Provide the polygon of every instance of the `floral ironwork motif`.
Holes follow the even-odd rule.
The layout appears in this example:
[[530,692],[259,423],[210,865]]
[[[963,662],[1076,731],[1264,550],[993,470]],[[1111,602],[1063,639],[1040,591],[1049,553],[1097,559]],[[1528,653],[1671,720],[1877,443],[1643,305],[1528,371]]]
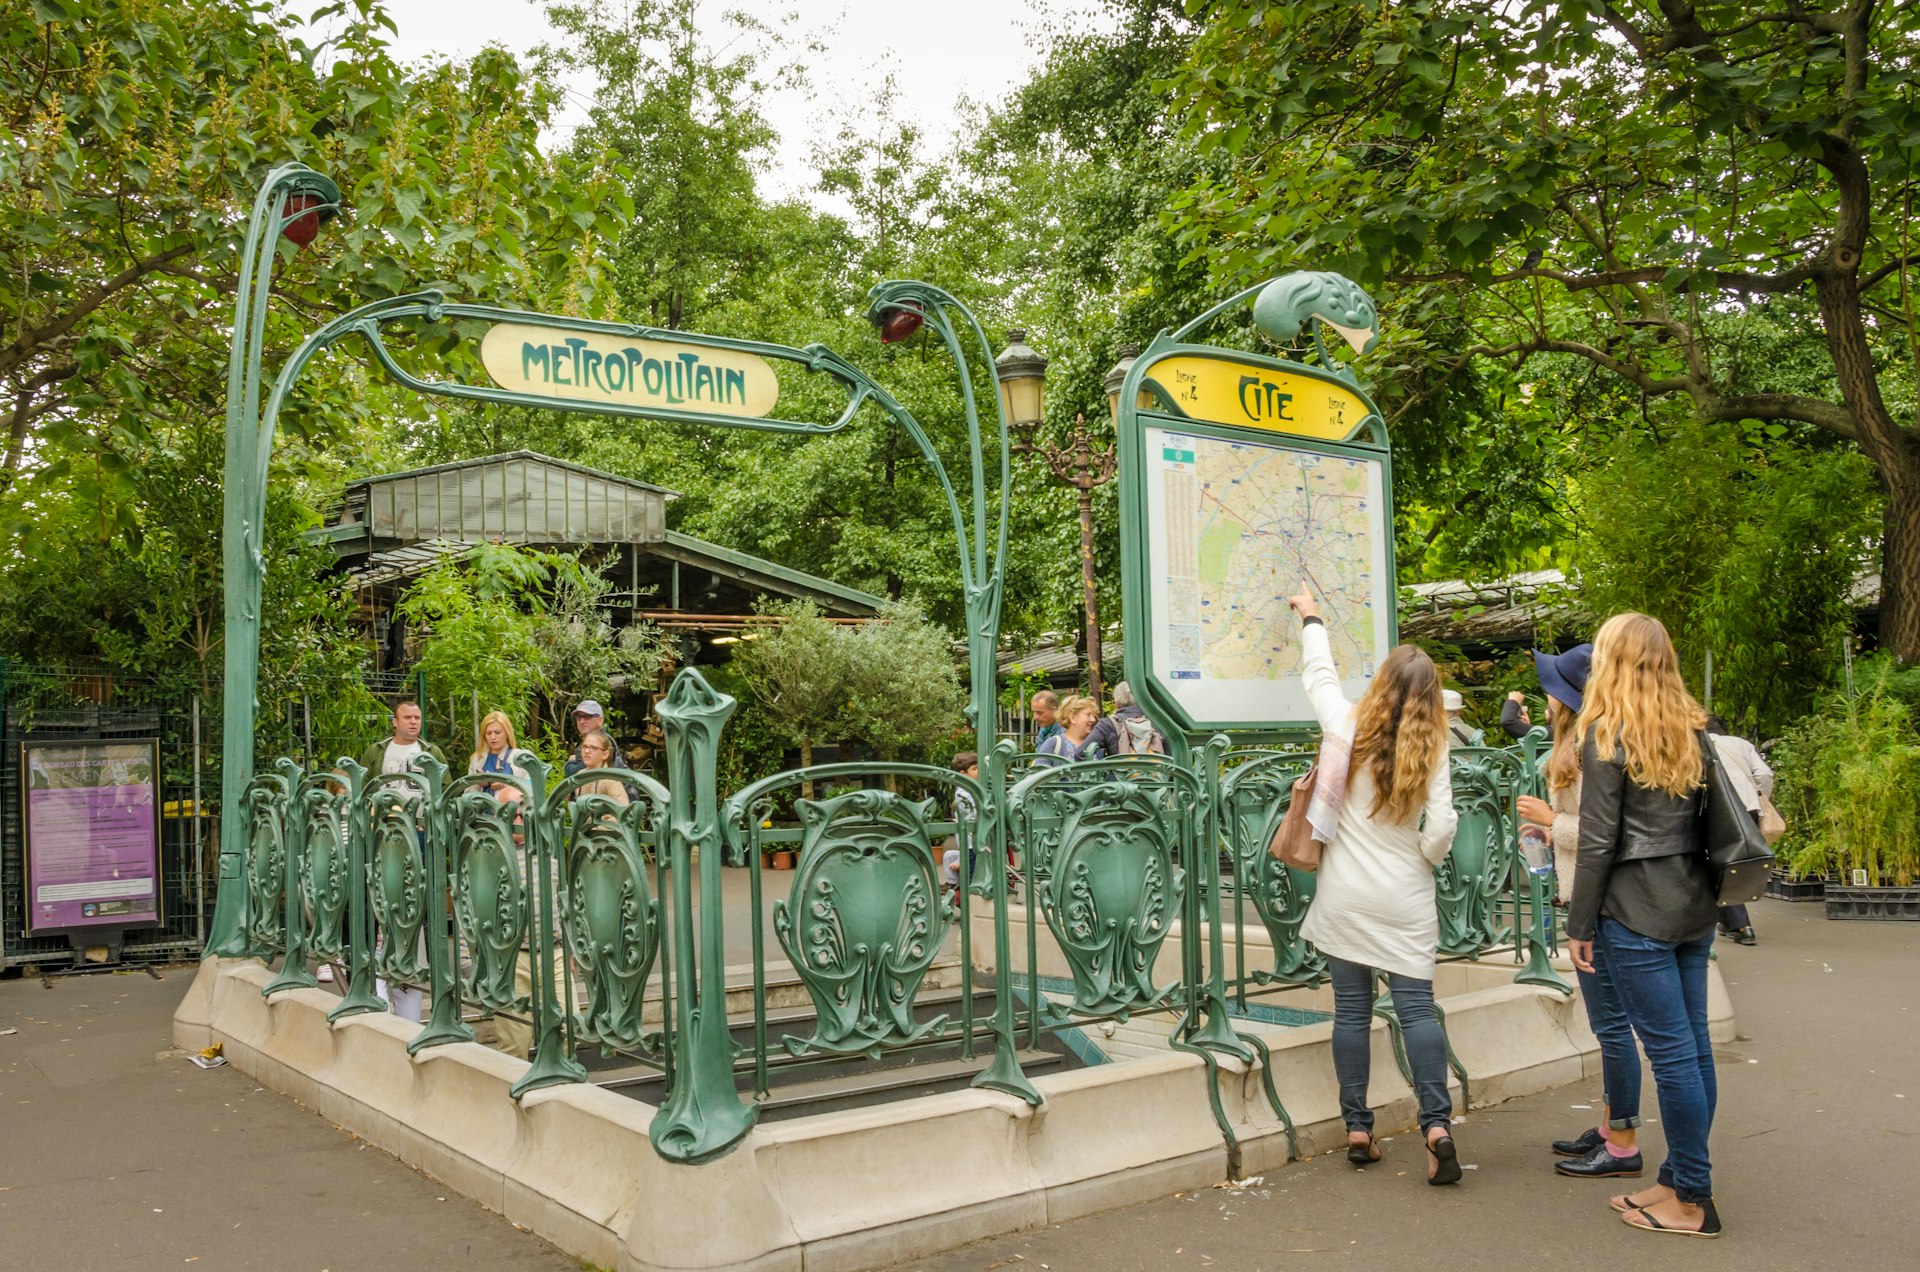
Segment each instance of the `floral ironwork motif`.
[[1130,1013],[1158,1007],[1175,985],[1157,991],[1150,980],[1155,957],[1169,933],[1185,881],[1178,866],[1179,810],[1146,786],[1131,781],[1113,781],[1066,791],[1063,803],[1066,813],[1050,878],[1037,889],[1047,922],[1071,967],[1075,988],[1073,1008],[1080,1013],[1125,1019]]
[[1499,915],[1496,902],[1507,892],[1513,870],[1517,829],[1512,808],[1522,774],[1518,758],[1510,752],[1461,748],[1451,753],[1451,774],[1455,807],[1460,820],[1448,855],[1435,869],[1440,928],[1439,947],[1446,954],[1470,954],[1515,938],[1517,934],[1512,918]]
[[277,774],[261,774],[250,784],[246,795],[249,830],[246,888],[247,899],[246,934],[251,953],[263,954],[284,948],[286,934],[282,900],[284,888],[289,794],[285,780]]
[[502,806],[488,794],[469,788],[452,799],[452,887],[456,928],[469,959],[460,979],[463,997],[492,1010],[526,1010],[527,1002],[515,992],[515,960],[525,932],[527,907],[520,849],[514,844],[512,823],[502,816]]
[[1311,754],[1277,754],[1252,759],[1229,772],[1222,785],[1223,824],[1237,882],[1268,934],[1274,958],[1272,969],[1251,971],[1252,980],[1264,984],[1319,984],[1325,977],[1326,958],[1299,934],[1315,892],[1315,876],[1286,867],[1270,855],[1268,847],[1291,803],[1293,784],[1314,762]]
[[886,791],[858,791],[824,800],[797,800],[795,807],[803,825],[801,857],[788,899],[774,904],[773,919],[778,938],[813,1001],[818,1015],[815,1034],[805,1041],[789,1036],[782,1041],[791,1053],[865,1054],[872,1058],[938,1033],[947,1024],[945,1015],[917,1024],[912,1016],[915,996],[944,939],[949,914],[938,900],[930,831],[934,801],[913,802]]
[[413,985],[426,985],[429,976],[422,939],[426,905],[426,874],[416,810],[421,798],[404,786],[390,785],[377,790],[372,799],[372,841],[370,857],[369,902],[381,939],[375,953],[375,968],[386,980]]
[[642,802],[620,809],[604,797],[586,795],[574,801],[561,883],[559,916],[567,949],[583,978],[584,1009],[577,1017],[578,1036],[606,1047],[636,1048],[648,1043],[642,1014],[648,981],[659,948],[660,914],[642,844],[652,833],[642,820],[659,811]]
[[322,960],[344,961],[346,954],[346,919],[348,899],[348,866],[345,831],[347,812],[344,794],[310,787],[302,793],[304,821],[303,854],[298,873],[299,889],[309,924],[306,936],[307,953]]

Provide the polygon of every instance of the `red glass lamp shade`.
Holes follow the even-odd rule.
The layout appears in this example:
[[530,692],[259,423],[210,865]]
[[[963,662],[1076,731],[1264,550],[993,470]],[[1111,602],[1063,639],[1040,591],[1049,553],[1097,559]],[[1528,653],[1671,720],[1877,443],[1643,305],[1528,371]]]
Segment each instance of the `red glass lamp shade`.
[[925,313],[916,305],[901,305],[887,310],[879,322],[879,336],[882,343],[895,343],[911,337],[925,324]]
[[294,191],[286,198],[282,235],[303,250],[315,240],[325,215],[321,210],[326,202],[319,194],[303,191]]

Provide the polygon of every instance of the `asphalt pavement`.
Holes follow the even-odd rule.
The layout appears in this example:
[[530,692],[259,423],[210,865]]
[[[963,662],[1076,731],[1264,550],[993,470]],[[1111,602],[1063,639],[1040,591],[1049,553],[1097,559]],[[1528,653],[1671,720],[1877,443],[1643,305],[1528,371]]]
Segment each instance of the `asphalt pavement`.
[[[1605,1205],[1615,1186],[1554,1175],[1545,1142],[1590,1125],[1597,1082],[1474,1111],[1456,1131],[1469,1172],[1457,1188],[1428,1188],[1417,1138],[1395,1139],[1380,1165],[1357,1171],[1337,1155],[1291,1165],[1258,1181],[1189,1193],[1039,1231],[985,1241],[900,1266],[927,1272],[1313,1269],[1323,1267],[1604,1267],[1764,1272],[1916,1266],[1913,1219],[1920,1194],[1920,924],[1826,922],[1817,904],[1756,906],[1757,947],[1722,946],[1723,967],[1735,1001],[1740,1039],[1720,1049],[1721,1105],[1712,1146],[1726,1236],[1714,1243],[1629,1232]],[[157,982],[140,973],[0,981],[0,1267],[78,1272],[167,1267],[315,1272],[474,1272],[579,1269],[577,1261],[229,1068],[201,1071],[171,1049],[168,1025],[192,969],[179,968]],[[1657,1162],[1661,1139],[1656,1119],[1642,1139]],[[937,1162],[916,1183],[938,1187]]]
[[[1592,1125],[1600,1086],[1563,1089],[1473,1112],[1454,1130],[1468,1173],[1456,1187],[1428,1187],[1418,1135],[1396,1138],[1377,1165],[1359,1171],[1334,1153],[1235,1186],[1210,1188],[1037,1231],[981,1242],[899,1266],[919,1272],[1119,1272],[1172,1269],[1309,1272],[1323,1268],[1620,1268],[1640,1272],[1813,1272],[1920,1267],[1913,1226],[1920,1211],[1920,923],[1827,921],[1819,904],[1768,902],[1752,908],[1760,944],[1717,946],[1736,1011],[1738,1040],[1717,1050],[1720,1097],[1711,1150],[1725,1235],[1713,1241],[1633,1232],[1607,1206],[1608,1195],[1642,1186],[1642,1181],[1573,1181],[1553,1173],[1548,1142]],[[1651,1075],[1645,1085],[1647,1184],[1664,1154]]]

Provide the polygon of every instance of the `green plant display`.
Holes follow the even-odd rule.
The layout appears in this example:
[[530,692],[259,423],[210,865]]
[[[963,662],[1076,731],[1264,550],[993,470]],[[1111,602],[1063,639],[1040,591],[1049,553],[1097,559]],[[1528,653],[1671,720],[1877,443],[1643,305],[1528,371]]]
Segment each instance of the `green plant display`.
[[1777,775],[1775,801],[1787,824],[1787,832],[1776,846],[1776,854],[1794,878],[1822,875],[1845,882],[1858,870],[1865,870],[1869,886],[1911,887],[1920,871],[1920,734],[1909,695],[1915,673],[1895,673],[1889,663],[1876,661],[1861,668],[1868,685],[1858,697],[1840,697],[1784,735],[1773,751]]

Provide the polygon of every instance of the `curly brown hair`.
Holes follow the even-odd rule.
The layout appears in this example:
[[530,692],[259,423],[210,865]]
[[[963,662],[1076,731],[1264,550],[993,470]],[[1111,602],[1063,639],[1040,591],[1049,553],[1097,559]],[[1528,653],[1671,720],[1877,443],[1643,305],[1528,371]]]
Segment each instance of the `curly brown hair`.
[[1388,655],[1356,708],[1351,764],[1353,771],[1368,770],[1375,786],[1372,812],[1396,824],[1412,820],[1424,802],[1427,784],[1447,753],[1447,728],[1439,674],[1429,655],[1414,645],[1399,645]]

